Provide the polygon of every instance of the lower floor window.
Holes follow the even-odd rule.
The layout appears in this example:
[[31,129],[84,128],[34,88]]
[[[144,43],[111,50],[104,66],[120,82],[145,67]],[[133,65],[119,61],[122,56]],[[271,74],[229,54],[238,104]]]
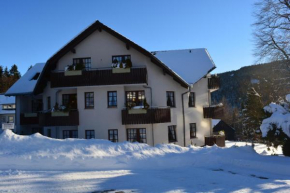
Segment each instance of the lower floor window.
[[127,140],[130,142],[134,142],[145,143],[147,142],[146,137],[146,129],[144,128],[140,128],[136,129],[127,129]]
[[196,123],[190,123],[190,138],[196,138]]
[[176,125],[170,125],[172,126],[168,126],[168,136],[169,142],[177,142],[176,131]]
[[108,139],[112,142],[118,142],[118,130],[116,129],[109,129],[108,132]]
[[14,123],[14,117],[12,116],[7,117],[9,118],[9,123]]
[[85,133],[85,137],[86,139],[90,139],[95,138],[95,131],[93,130],[86,130]]
[[78,131],[76,130],[63,130],[63,139],[70,138],[78,138]]

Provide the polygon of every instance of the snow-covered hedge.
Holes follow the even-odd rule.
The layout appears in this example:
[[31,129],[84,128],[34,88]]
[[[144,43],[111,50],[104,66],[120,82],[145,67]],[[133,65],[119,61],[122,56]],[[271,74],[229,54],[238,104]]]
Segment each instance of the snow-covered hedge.
[[264,119],[260,128],[262,133],[262,137],[266,137],[269,130],[273,129],[273,125],[274,125],[278,128],[281,128],[284,133],[289,137],[290,137],[290,112],[289,107],[290,99],[290,95],[289,93],[286,97],[286,101],[288,102],[280,102],[280,104],[272,103],[264,107],[265,112],[267,112],[271,114],[272,115],[268,118]]

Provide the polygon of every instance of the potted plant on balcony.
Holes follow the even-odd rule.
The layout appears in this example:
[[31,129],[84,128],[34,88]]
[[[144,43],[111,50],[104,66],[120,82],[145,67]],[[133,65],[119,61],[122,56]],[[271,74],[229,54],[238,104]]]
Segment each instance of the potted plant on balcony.
[[71,76],[82,75],[82,71],[85,67],[84,62],[83,64],[83,60],[78,60],[80,61],[76,64],[74,64],[67,66],[67,67],[65,71],[65,76]]
[[63,110],[65,109],[64,106],[59,107],[58,103],[56,101],[56,103],[52,110],[51,115],[52,117],[56,117],[69,116],[69,110],[67,111]]
[[[132,63],[130,59],[125,60],[124,58],[123,60],[118,63],[116,64],[118,65],[112,65],[113,69],[112,68],[112,73],[130,73],[131,71]],[[115,61],[119,62],[115,59],[113,62],[113,64],[115,64],[114,61]],[[128,61],[127,63],[127,60],[130,60],[130,62]]]
[[146,114],[147,112],[147,108],[148,110],[150,106],[149,105],[147,102],[146,98],[144,98],[143,103],[143,105],[141,106],[136,106],[135,102],[134,105],[130,105],[129,103],[129,108],[128,113],[131,114]]

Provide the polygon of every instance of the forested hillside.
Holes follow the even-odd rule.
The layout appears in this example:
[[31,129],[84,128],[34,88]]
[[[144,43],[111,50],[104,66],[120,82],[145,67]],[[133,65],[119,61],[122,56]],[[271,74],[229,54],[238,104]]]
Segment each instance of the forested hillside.
[[212,97],[213,103],[226,102],[230,106],[234,108],[235,107],[239,109],[244,102],[246,97],[248,87],[254,87],[257,92],[261,95],[263,105],[266,105],[271,102],[275,102],[282,98],[284,99],[285,95],[289,94],[290,88],[290,64],[285,62],[271,62],[273,63],[262,64],[244,67],[238,70],[218,74],[221,80],[221,85],[220,89],[212,93]]

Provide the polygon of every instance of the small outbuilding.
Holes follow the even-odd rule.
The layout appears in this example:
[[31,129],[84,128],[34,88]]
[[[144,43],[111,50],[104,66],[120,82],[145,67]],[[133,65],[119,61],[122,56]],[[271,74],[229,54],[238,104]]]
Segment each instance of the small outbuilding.
[[230,126],[225,122],[221,120],[216,120],[214,121],[213,119],[213,132],[215,133],[219,133],[220,131],[224,131],[225,135],[225,139],[228,140],[232,140],[230,141],[236,140],[235,131],[235,129]]

